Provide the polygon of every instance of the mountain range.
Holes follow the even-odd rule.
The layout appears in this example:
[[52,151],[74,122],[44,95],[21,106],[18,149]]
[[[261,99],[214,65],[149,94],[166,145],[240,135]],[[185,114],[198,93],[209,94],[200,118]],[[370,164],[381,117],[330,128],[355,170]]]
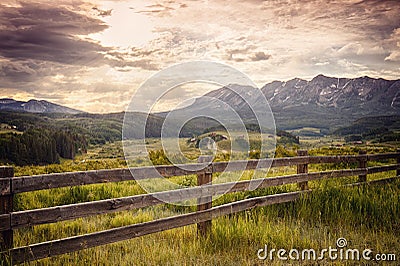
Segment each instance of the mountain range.
[[8,98],[0,99],[0,110],[13,111],[23,112],[40,113],[54,113],[75,114],[84,113],[78,110],[67,107],[49,102],[44,100],[36,100],[32,99],[28,101],[19,101],[12,99]]
[[[323,134],[328,134],[342,127],[350,126],[354,121],[364,117],[371,117],[395,115],[400,115],[400,80],[394,80],[376,79],[368,77],[362,77],[351,79],[330,77],[319,75],[309,81],[297,78],[285,82],[281,81],[275,81],[262,86],[261,91],[267,100],[273,112],[277,129],[294,130],[301,133],[301,128],[316,128]],[[196,99],[192,105],[173,112],[187,116],[200,114],[204,111],[211,113],[221,112],[221,101],[236,110],[246,124],[256,123],[251,108],[258,110],[265,109],[265,102],[260,100],[260,97],[250,95],[255,88],[233,84],[210,92]],[[90,114],[67,107],[41,100],[18,101],[11,99],[0,99],[0,110],[47,114],[52,113],[59,113],[68,115],[72,118],[94,117],[107,120],[107,114],[103,115]],[[215,121],[203,120],[189,122],[185,130],[187,135],[200,132],[206,128],[216,126]],[[159,128],[163,122],[164,117],[169,113],[154,113],[151,118],[152,128]],[[111,114],[113,118],[109,124],[118,123],[120,127],[124,114],[119,115]],[[134,124],[143,123],[146,115],[133,114],[132,120],[137,120]],[[245,94],[249,96],[247,102],[242,99]]]
[[[374,116],[400,115],[400,80],[394,80],[376,79],[368,77],[362,77],[353,79],[328,77],[323,75],[318,75],[309,81],[297,78],[285,82],[275,81],[267,84],[260,89],[266,98],[273,112],[277,127],[281,129],[295,129],[305,127],[314,127],[327,131],[348,125],[352,122],[363,117]],[[213,107],[217,113],[220,106],[219,101],[223,101],[236,110],[243,117],[251,118],[249,106],[254,109],[262,109],[264,102],[256,98],[248,97],[249,101],[245,102],[241,96],[252,88],[236,85],[229,85],[210,92],[199,98],[191,106],[187,107],[182,111],[195,114],[207,109],[209,113]],[[210,102],[210,97],[217,100]]]

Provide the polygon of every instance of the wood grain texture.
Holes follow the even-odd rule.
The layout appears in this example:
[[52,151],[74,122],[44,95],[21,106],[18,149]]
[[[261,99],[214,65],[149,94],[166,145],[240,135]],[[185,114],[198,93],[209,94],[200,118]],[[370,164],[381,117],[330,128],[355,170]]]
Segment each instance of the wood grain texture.
[[[298,164],[297,167],[297,174],[309,173],[308,172],[308,163],[303,163],[305,164]],[[305,182],[299,182],[298,184],[298,188],[299,186],[300,190],[308,190],[308,181],[303,181]],[[298,157],[299,156],[305,157],[308,156],[308,151],[306,150],[298,150],[297,153]]]
[[[365,150],[361,150],[359,151],[358,164],[358,168],[362,169],[366,169],[367,165],[367,160],[368,160],[367,156],[367,152]],[[360,174],[358,178],[358,182],[362,183],[367,181],[367,173],[363,174]]]

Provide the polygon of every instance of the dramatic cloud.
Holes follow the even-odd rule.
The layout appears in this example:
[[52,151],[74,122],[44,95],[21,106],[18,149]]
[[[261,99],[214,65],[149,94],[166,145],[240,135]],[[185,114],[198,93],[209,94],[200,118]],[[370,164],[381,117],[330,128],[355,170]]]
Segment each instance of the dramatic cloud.
[[[106,0],[36,1],[25,1],[4,0],[0,7],[0,97],[9,96],[11,92],[20,97],[34,97],[51,100],[77,108],[94,112],[123,111],[136,88],[155,72],[165,67],[185,61],[204,59],[215,60],[229,64],[246,73],[260,86],[273,80],[287,80],[296,77],[309,79],[320,73],[333,76],[353,77],[366,75],[398,80],[400,71],[400,6],[397,1],[363,0],[276,0],[270,1],[252,0],[235,2],[223,0],[178,1],[170,0],[144,1],[129,0],[111,1]],[[179,95],[191,95],[190,87],[184,87]],[[170,105],[177,99],[168,99]]]
[[0,12],[0,25],[1,23],[0,37],[2,41],[0,44],[0,55],[6,58],[10,58],[16,60],[33,60],[82,65],[100,60],[102,56],[99,52],[106,51],[103,47],[97,43],[79,38],[78,35],[85,35],[103,30],[108,27],[100,20],[76,13],[64,8],[25,3],[20,7],[1,7]]

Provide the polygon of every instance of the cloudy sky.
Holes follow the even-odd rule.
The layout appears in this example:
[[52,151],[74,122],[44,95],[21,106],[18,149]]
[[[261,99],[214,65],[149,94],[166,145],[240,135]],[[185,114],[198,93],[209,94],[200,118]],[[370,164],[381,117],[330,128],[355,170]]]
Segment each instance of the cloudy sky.
[[115,112],[124,110],[136,89],[148,78],[163,68],[176,64],[193,60],[213,60],[230,65],[245,73],[260,87],[273,80],[286,80],[296,77],[307,79],[321,73],[329,76],[356,77],[365,75],[390,79],[400,79],[400,6],[397,0],[390,1],[378,0],[339,0],[335,1],[309,0],[263,1],[259,0],[237,1],[210,0],[188,1],[161,0],[157,1],[122,0],[106,1],[99,0],[19,1],[1,0],[0,8],[0,96],[23,100],[34,98],[47,100],[90,112]]

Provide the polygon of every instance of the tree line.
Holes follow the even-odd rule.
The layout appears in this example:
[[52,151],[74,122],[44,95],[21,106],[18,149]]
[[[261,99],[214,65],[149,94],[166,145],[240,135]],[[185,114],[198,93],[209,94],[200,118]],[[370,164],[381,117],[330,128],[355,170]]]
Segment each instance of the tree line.
[[87,152],[87,142],[84,136],[79,134],[67,131],[58,131],[40,128],[26,130],[23,134],[13,133],[0,134],[0,160],[7,163],[12,163],[18,165],[39,165],[55,163],[60,163],[60,158],[73,159],[77,153]]

